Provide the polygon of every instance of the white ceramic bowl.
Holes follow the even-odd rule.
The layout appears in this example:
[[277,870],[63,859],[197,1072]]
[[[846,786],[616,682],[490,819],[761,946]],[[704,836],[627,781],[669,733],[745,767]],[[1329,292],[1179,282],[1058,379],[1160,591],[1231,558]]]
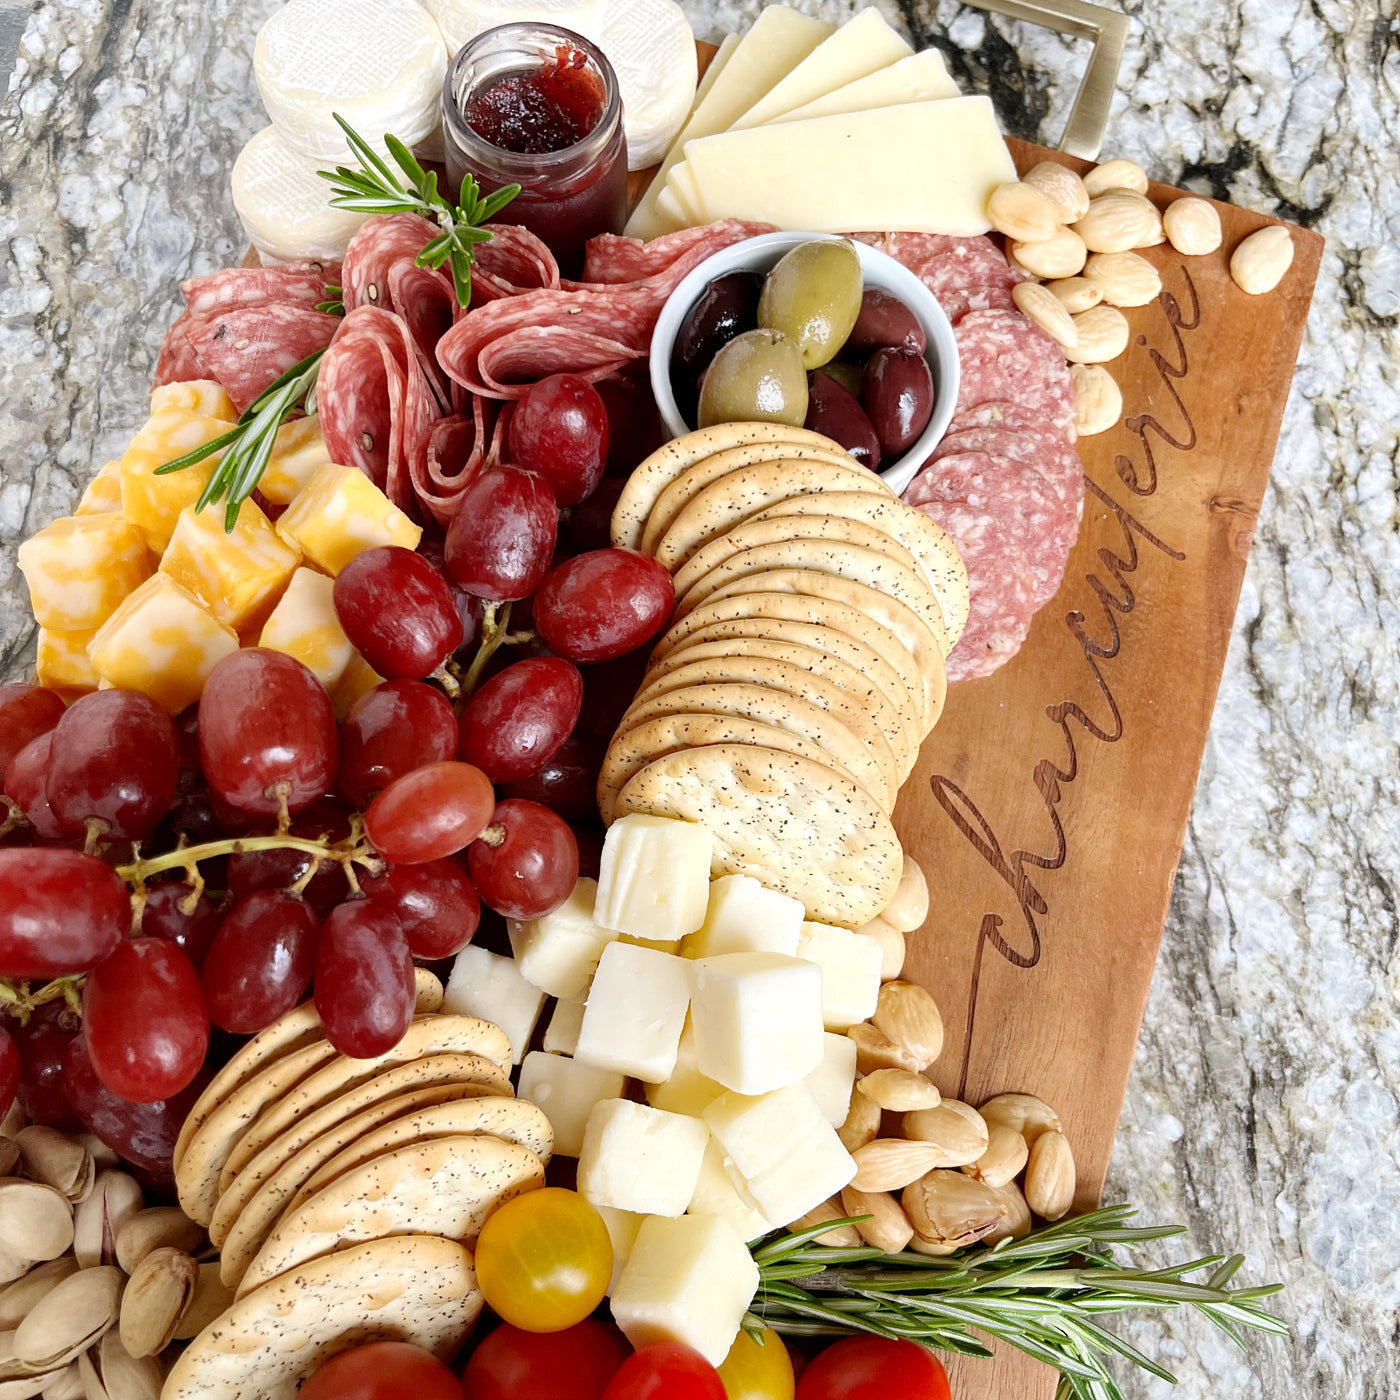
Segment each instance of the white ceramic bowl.
[[[857,241],[854,245],[860,261],[864,285],[891,292],[907,306],[923,328],[927,342],[926,356],[932,373],[935,395],[934,411],[924,431],[904,456],[879,473],[895,492],[902,493],[946,431],[954,411],[959,387],[959,358],[951,325],[932,292],[908,269],[888,255]],[[692,430],[678,411],[669,371],[674,341],[683,319],[710,281],[734,271],[768,272],[789,250],[809,241],[834,239],[837,235],[800,232],[781,232],[754,237],[722,250],[693,269],[676,288],[661,311],[650,346],[650,377],[653,394],[667,428],[676,437]]]

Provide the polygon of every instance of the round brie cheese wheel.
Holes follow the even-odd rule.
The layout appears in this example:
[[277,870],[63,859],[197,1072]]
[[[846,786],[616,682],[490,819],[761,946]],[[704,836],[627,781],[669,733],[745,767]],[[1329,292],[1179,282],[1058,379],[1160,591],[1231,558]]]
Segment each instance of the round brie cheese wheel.
[[438,23],[451,57],[455,56],[468,42],[487,30],[504,24],[520,22],[542,22],[558,25],[589,37],[585,27],[602,7],[602,0],[454,0],[423,0],[424,7]]
[[234,205],[250,241],[265,261],[340,260],[350,239],[368,215],[331,207],[332,189],[317,173],[320,162],[306,158],[289,145],[276,128],[270,126],[253,137],[238,157],[233,169],[231,185]]
[[411,147],[428,139],[439,125],[441,95],[448,57],[446,45],[434,18],[414,0],[291,0],[261,28],[254,50],[254,75],[268,114],[287,142],[306,157],[322,161],[344,162],[349,154],[347,142],[331,113],[339,113],[363,139],[377,146],[389,132]]

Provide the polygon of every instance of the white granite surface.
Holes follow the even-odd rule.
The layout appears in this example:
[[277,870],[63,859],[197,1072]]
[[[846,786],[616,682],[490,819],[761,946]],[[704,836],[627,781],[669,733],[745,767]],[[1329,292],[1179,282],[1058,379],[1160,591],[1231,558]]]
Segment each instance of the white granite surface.
[[[1183,1316],[1133,1327],[1132,1336],[1178,1373],[1183,1400],[1363,1400],[1400,1395],[1400,960],[1400,544],[1396,428],[1400,420],[1400,68],[1396,0],[1130,0],[1134,22],[1105,153],[1135,157],[1155,176],[1294,219],[1326,235],[1329,247],[1253,553],[1107,1194],[1190,1224],[1194,1250],[1245,1249],[1253,1277],[1285,1278],[1292,1344],[1254,1342],[1247,1359],[1205,1325]],[[137,423],[161,330],[174,311],[178,278],[234,261],[242,242],[227,196],[227,175],[238,146],[263,123],[249,73],[252,38],[273,0],[49,0],[27,19],[0,121],[0,676],[23,672],[33,646],[14,559],[17,541],[72,505],[83,483]],[[1074,93],[1084,47],[944,0],[903,0],[884,9],[920,41],[942,47],[963,84],[992,91],[1009,130],[1054,144]],[[756,0],[692,0],[688,7],[701,38],[745,24]],[[853,8],[844,0],[797,0],[802,8],[838,20]],[[1129,1395],[1159,1398],[1166,1385],[1132,1375]]]

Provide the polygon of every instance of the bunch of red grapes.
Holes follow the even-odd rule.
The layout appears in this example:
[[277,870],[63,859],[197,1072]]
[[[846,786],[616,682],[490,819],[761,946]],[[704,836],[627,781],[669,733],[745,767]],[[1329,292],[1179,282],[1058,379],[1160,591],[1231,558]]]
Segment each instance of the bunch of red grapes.
[[[385,682],[361,696],[338,726],[328,692],[301,661],[260,647],[236,651],[214,666],[199,703],[173,720],[143,693],[110,688],[66,705],[55,693],[24,684],[0,687],[0,769],[12,816],[0,840],[0,978],[33,985],[82,974],[80,1031],[62,998],[20,1017],[0,1015],[0,1116],[18,1093],[31,1120],[71,1125],[75,1118],[147,1172],[167,1171],[174,1133],[234,1036],[256,1034],[313,992],[327,1038],[344,1054],[368,1059],[400,1040],[415,1011],[414,965],[451,958],[476,935],[484,905],[506,919],[536,919],[561,904],[601,844],[593,790],[605,740],[634,692],[646,644],[667,621],[674,599],[669,573],[647,555],[607,547],[607,523],[623,478],[609,477],[609,409],[598,391],[577,376],[557,375],[532,388],[515,409],[508,438],[512,463],[484,471],[466,488],[445,539],[425,538],[421,553],[389,546],[360,553],[335,580],[334,604],[347,637]],[[463,669],[479,685],[456,705],[448,694]],[[508,646],[498,623],[510,603]]]

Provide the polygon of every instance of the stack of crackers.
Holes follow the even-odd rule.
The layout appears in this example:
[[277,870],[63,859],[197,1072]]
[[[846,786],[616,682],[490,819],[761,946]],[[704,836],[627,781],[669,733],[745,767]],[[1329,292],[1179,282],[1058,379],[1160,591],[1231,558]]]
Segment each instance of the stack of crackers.
[[612,518],[612,543],[651,554],[672,571],[678,596],[673,622],[654,650],[644,685],[618,727],[599,775],[598,798],[605,821],[634,811],[681,818],[707,825],[715,837],[715,875],[744,873],[803,901],[814,920],[857,928],[879,913],[897,887],[903,857],[889,817],[923,739],[938,721],[946,693],[946,657],[967,623],[968,579],[955,546],[936,523],[900,501],[879,478],[822,435],[774,423],[718,424],[670,442],[641,464],[626,483]]
[[354,1060],[336,1052],[325,1039],[313,1004],[301,1005],[247,1043],[213,1080],[188,1117],[176,1147],[175,1165],[180,1204],[220,1248],[221,1280],[237,1293],[233,1307],[198,1336],[171,1372],[165,1400],[218,1395],[223,1400],[287,1400],[325,1357],[361,1341],[405,1336],[448,1357],[460,1349],[482,1308],[470,1248],[488,1215],[500,1202],[542,1185],[554,1140],[549,1121],[537,1107],[512,1096],[510,1042],[498,1027],[473,1017],[441,1014],[443,985],[420,968],[417,1015],[395,1049],[372,1060]]

